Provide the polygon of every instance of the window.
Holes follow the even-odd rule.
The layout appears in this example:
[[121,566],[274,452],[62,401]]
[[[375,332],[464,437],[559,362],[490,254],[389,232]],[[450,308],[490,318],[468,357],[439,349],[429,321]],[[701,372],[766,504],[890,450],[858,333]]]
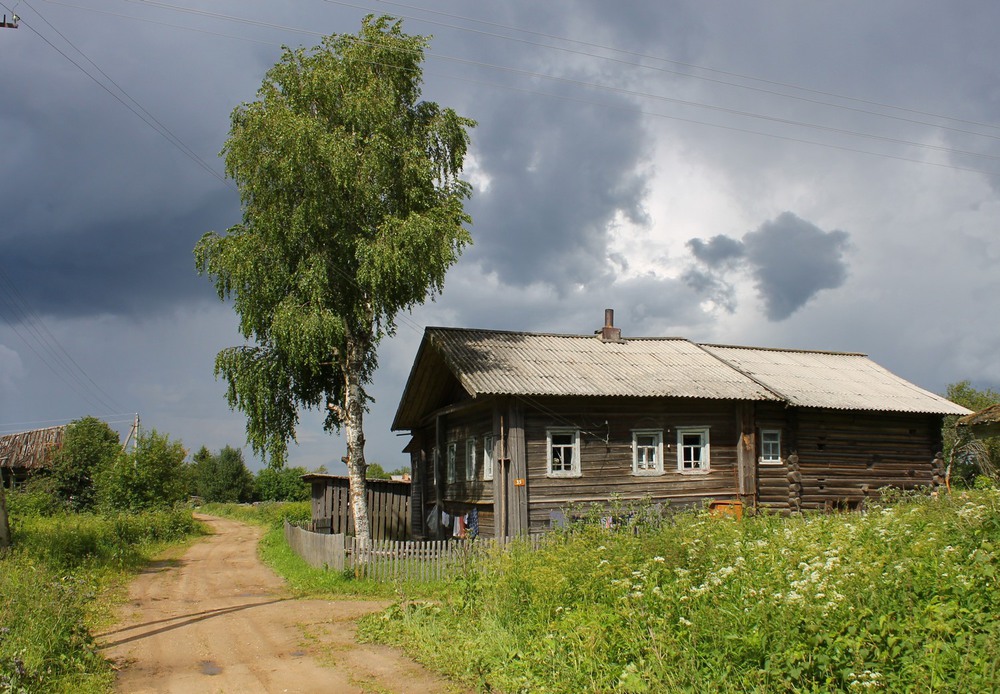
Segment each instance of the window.
[[709,428],[677,428],[678,471],[682,472],[707,472],[709,468]]
[[456,469],[457,447],[457,443],[453,442],[449,442],[447,449],[447,475],[446,480],[448,483],[452,483],[456,481]]
[[662,456],[662,431],[656,430],[634,430],[633,435],[633,474],[640,475],[663,474]]
[[466,451],[465,470],[466,474],[465,477],[466,481],[474,481],[476,478],[475,438],[468,438],[466,446]]
[[494,437],[491,435],[484,436],[482,466],[483,464],[483,479],[487,481],[493,480],[494,476]]
[[774,429],[763,429],[761,432],[761,453],[760,462],[763,464],[781,464],[781,434],[780,430]]
[[553,429],[547,431],[548,457],[548,475],[555,477],[575,477],[580,476],[579,445],[579,431],[574,429]]

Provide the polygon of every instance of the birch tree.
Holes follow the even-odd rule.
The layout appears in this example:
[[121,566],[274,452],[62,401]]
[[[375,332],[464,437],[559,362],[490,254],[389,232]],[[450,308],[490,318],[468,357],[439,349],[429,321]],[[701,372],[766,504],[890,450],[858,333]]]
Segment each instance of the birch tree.
[[363,420],[380,341],[394,332],[396,316],[442,290],[446,272],[471,240],[465,225],[472,223],[463,206],[472,189],[460,176],[474,122],[436,104],[420,100],[423,59],[428,37],[403,34],[401,23],[390,18],[368,16],[357,35],[332,35],[312,50],[288,49],[267,73],[255,100],[235,108],[224,150],[226,174],[238,184],[243,219],[224,234],[206,233],[195,248],[197,268],[212,279],[221,300],[232,299],[246,344],[222,350],[216,357],[215,373],[226,381],[229,406],[246,414],[248,443],[274,467],[282,466],[302,411],[321,410],[326,430],[344,430],[354,523],[359,541],[368,543]]

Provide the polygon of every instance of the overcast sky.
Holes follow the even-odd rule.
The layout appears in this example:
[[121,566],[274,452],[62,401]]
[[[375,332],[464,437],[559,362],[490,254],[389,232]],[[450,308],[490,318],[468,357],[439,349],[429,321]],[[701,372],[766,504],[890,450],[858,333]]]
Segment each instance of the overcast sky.
[[[223,176],[220,157],[233,107],[254,97],[266,69],[280,57],[281,46],[314,46],[325,33],[356,33],[365,13],[402,16],[406,32],[434,35],[425,65],[423,97],[477,120],[465,174],[476,189],[469,205],[474,243],[448,275],[443,295],[400,319],[398,335],[382,344],[366,427],[368,459],[390,469],[408,462],[389,427],[425,325],[588,334],[599,328],[610,306],[625,337],[669,335],[716,343],[865,352],[881,365],[935,393],[964,378],[981,387],[1000,387],[1000,271],[1000,41],[997,3],[878,2],[607,2],[600,0],[485,3],[297,0],[289,3],[182,0],[0,0],[0,13],[20,15],[20,28],[0,31],[0,433],[37,428],[95,414],[125,432],[132,414],[193,450],[245,444],[244,418],[228,409],[212,368],[217,350],[240,342],[234,312],[195,271],[192,248],[206,230],[222,231],[240,220],[238,192]],[[305,412],[288,463],[343,473],[344,443],[322,431],[323,412]]]

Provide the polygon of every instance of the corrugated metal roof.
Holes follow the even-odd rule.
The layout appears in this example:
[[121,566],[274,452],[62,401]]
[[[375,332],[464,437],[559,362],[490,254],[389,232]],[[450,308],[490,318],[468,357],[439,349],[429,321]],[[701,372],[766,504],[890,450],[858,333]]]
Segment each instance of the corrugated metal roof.
[[790,404],[803,407],[938,414],[966,414],[969,410],[917,386],[890,372],[862,354],[786,350],[714,345],[703,345],[703,348],[783,397]]
[[778,400],[776,396],[746,376],[730,368],[688,340],[674,338],[632,339],[621,342],[605,342],[593,336],[556,335],[459,329],[427,328],[427,338],[442,354],[449,367],[472,396],[492,394],[600,396],[681,397],[752,400]]
[[22,468],[29,469],[44,466],[51,451],[61,445],[65,426],[59,426],[0,436],[0,466],[8,468]]
[[448,403],[449,379],[455,378],[472,399],[483,395],[671,397],[785,402],[796,406],[851,410],[965,415],[970,411],[896,376],[862,354],[788,350],[697,344],[681,338],[629,338],[619,342],[605,342],[592,335],[560,335],[450,328],[427,328],[393,423],[393,430],[412,428],[429,412]]

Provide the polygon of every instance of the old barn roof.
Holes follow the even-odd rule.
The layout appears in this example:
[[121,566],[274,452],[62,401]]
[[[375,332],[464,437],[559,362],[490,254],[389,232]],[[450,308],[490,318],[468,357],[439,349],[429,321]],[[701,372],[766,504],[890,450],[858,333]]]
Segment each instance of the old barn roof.
[[697,344],[681,338],[636,338],[606,341],[592,335],[560,335],[450,328],[427,328],[393,423],[394,430],[415,428],[428,413],[458,399],[493,395],[673,397],[776,401],[798,406],[943,414],[966,414],[965,409],[897,377],[861,354],[780,350]]
[[34,469],[45,465],[50,451],[61,446],[65,426],[58,426],[0,436],[0,467],[11,468]]

